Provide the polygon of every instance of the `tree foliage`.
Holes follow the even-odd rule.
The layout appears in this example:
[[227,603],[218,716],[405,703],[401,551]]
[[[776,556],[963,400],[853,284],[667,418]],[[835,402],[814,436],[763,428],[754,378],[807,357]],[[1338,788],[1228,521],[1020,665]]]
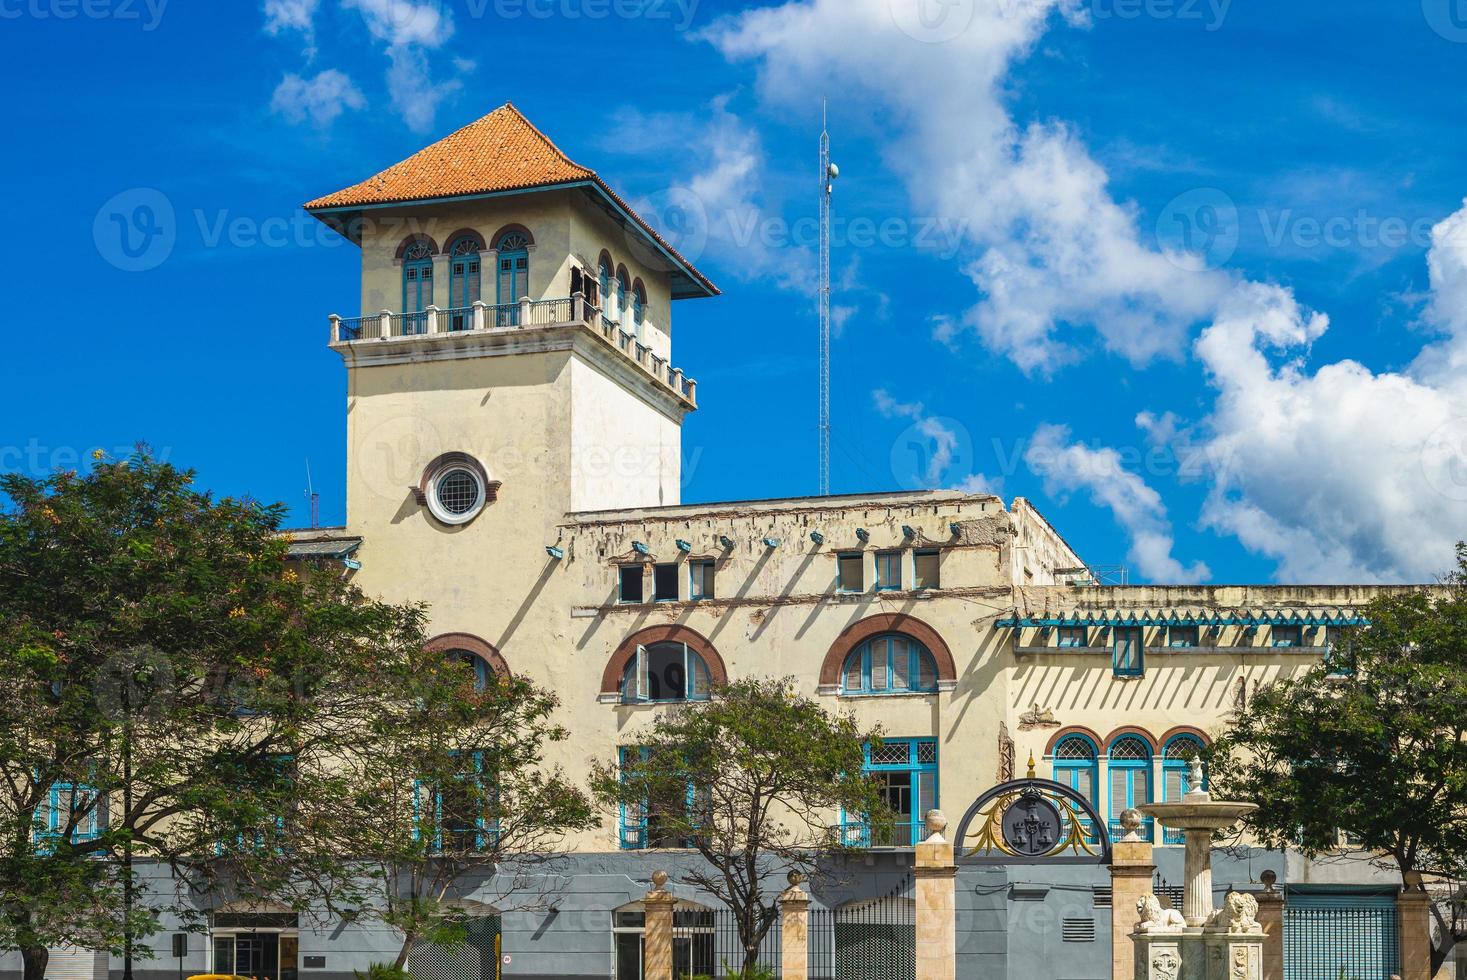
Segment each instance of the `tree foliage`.
[[625,753],[620,764],[599,763],[593,770],[592,787],[603,803],[646,813],[651,846],[688,846],[697,850],[707,867],[683,873],[683,880],[715,896],[734,913],[745,955],[744,968],[754,968],[763,941],[778,914],[779,889],[769,882],[770,875],[814,870],[821,855],[845,846],[834,820],[838,811],[881,819],[886,809],[876,782],[863,774],[865,743],[879,743],[879,730],[863,731],[851,714],[830,714],[818,702],[797,692],[792,679],[746,679],[713,689],[710,700],[686,703],[665,711],[632,739],[636,750]]
[[1249,829],[1267,846],[1297,848],[1314,857],[1337,849],[1342,830],[1398,870],[1409,886],[1424,876],[1457,879],[1467,876],[1467,546],[1458,545],[1458,566],[1438,587],[1386,592],[1373,599],[1363,612],[1370,625],[1334,638],[1327,661],[1294,677],[1261,689],[1214,748],[1212,780],[1224,794],[1260,804],[1248,820]]

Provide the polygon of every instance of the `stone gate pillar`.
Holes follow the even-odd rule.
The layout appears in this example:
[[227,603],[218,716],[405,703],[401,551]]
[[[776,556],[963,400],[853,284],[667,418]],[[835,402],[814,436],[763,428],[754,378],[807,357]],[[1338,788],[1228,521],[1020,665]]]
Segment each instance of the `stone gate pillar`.
[[657,871],[652,875],[653,888],[645,897],[644,980],[674,980],[673,969],[673,942],[674,896],[664,888],[669,877],[665,871]]
[[807,980],[809,960],[809,915],[810,897],[799,887],[803,877],[795,871],[788,875],[790,886],[779,898],[781,913],[781,963],[783,980]]
[[926,828],[929,836],[915,847],[915,980],[956,980],[956,925],[955,921],[956,869],[953,844],[942,837],[948,821],[940,810],[930,810],[926,815]]
[[1122,839],[1112,844],[1112,863],[1109,868],[1112,882],[1111,980],[1132,980],[1136,975],[1136,954],[1132,938],[1140,919],[1137,905],[1142,897],[1151,893],[1155,869],[1151,843],[1141,839],[1137,832],[1143,821],[1142,813],[1129,809],[1122,812],[1118,820],[1127,832]]
[[1265,870],[1260,877],[1265,887],[1264,892],[1254,894],[1260,908],[1255,918],[1265,933],[1262,968],[1263,980],[1283,980],[1283,910],[1284,896],[1274,888],[1276,874],[1271,870]]
[[1431,980],[1431,896],[1425,890],[1419,875],[1412,875],[1397,898],[1401,980]]

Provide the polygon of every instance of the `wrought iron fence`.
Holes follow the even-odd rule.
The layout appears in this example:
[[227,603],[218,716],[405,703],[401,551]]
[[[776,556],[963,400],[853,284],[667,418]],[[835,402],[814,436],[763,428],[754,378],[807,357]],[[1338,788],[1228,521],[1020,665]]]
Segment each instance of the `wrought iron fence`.
[[1284,980],[1377,980],[1400,972],[1398,922],[1394,896],[1357,895],[1292,895],[1286,902],[1284,916]]
[[[743,976],[745,969],[746,955],[740,935],[737,919],[731,910],[719,909],[714,912],[714,952],[716,961],[713,976],[719,978]],[[782,977],[781,946],[781,925],[778,915],[761,943],[756,961],[757,967],[777,977]]]
[[498,916],[472,918],[467,921],[465,943],[456,947],[445,947],[423,942],[415,943],[409,954],[407,968],[410,980],[500,980],[501,921]]
[[884,896],[873,900],[853,902],[835,909],[812,910],[809,932],[809,980],[915,980],[915,906],[911,896],[910,877]]

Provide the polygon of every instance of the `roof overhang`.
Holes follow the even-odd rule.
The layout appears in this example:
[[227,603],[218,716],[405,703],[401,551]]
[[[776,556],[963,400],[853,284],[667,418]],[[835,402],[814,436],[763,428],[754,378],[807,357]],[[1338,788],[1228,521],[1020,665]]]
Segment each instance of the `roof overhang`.
[[673,300],[715,297],[722,292],[686,259],[666,244],[654,230],[598,177],[538,185],[528,187],[450,196],[399,200],[306,209],[310,214],[356,245],[361,245],[361,214],[377,210],[511,197],[560,190],[580,190],[624,227],[634,230],[640,240],[664,262],[671,279],[671,294]]

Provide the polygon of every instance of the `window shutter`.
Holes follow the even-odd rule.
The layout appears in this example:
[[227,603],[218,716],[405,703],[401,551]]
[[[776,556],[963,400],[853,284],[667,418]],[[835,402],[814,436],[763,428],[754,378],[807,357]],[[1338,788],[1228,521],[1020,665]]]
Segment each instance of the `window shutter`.
[[935,663],[929,654],[918,650],[913,651],[918,663],[918,682],[921,690],[931,690],[936,688],[937,682],[935,667]]
[[1164,801],[1179,801],[1187,791],[1185,771],[1176,767],[1168,767],[1165,772],[1165,780],[1163,792]]
[[862,652],[858,651],[848,656],[846,661],[844,685],[846,692],[857,692],[862,690],[862,666],[864,657]]
[[898,690],[907,690],[911,688],[911,681],[913,673],[911,663],[914,652],[905,641],[893,639],[889,641],[891,655],[890,660],[893,669],[892,688]]
[[638,645],[636,653],[636,700],[645,701],[649,698],[650,683],[649,672],[650,668],[649,659],[645,647]]
[[938,807],[937,792],[937,774],[933,772],[924,772],[915,774],[918,784],[918,807],[914,822],[920,831],[923,826],[927,812]]
[[1110,802],[1109,815],[1112,820],[1118,819],[1121,812],[1129,806],[1127,797],[1130,786],[1130,770],[1118,767],[1110,769]]
[[1073,777],[1070,784],[1080,795],[1093,804],[1095,800],[1094,785],[1094,770],[1088,767],[1073,769]]

